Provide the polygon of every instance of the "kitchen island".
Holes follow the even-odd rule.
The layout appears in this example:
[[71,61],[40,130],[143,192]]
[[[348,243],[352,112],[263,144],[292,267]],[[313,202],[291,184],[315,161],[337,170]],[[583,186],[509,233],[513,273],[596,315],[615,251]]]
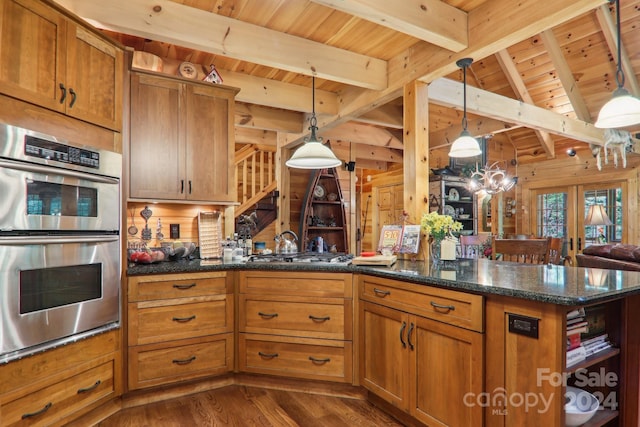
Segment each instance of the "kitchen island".
[[[180,275],[192,273],[225,272],[236,275],[236,293],[243,287],[241,277],[251,272],[263,272],[271,294],[276,295],[283,285],[290,292],[291,284],[321,277],[353,277],[353,319],[349,319],[350,309],[344,310],[346,326],[353,325],[353,384],[368,388],[372,400],[405,421],[418,420],[428,424],[433,421],[448,425],[483,418],[486,426],[564,425],[564,387],[587,375],[594,375],[595,379],[586,387],[605,401],[590,425],[604,425],[612,420],[619,425],[637,425],[639,372],[637,366],[639,340],[629,327],[640,320],[640,315],[631,308],[640,302],[640,273],[547,265],[532,265],[484,260],[459,260],[432,265],[427,262],[398,261],[391,267],[376,267],[304,263],[224,263],[218,260],[187,260],[147,265],[130,265],[127,272],[130,279],[146,275]],[[615,348],[567,369],[566,364],[566,313],[578,307],[597,307],[605,311],[607,333]],[[440,379],[455,378],[457,395],[447,396],[434,381],[429,382],[429,390],[421,390],[424,379],[402,385],[403,390],[388,390],[384,388],[398,380],[393,372],[420,377],[430,371],[418,368],[428,363],[438,363],[430,369],[446,372]],[[415,355],[391,354],[387,373],[379,360],[388,360],[377,350],[395,345],[427,348],[437,337],[446,337],[438,350]],[[467,416],[446,421],[447,413],[430,413],[424,408],[437,400],[436,393],[449,398],[447,407],[457,400],[461,405],[454,411]],[[352,296],[345,280],[345,307],[349,308]],[[375,353],[367,354],[368,342],[375,342]],[[599,379],[612,376],[616,379],[603,385]],[[389,330],[386,336],[378,334],[380,328]],[[348,326],[340,337],[349,337]],[[349,374],[340,381],[351,381]]]

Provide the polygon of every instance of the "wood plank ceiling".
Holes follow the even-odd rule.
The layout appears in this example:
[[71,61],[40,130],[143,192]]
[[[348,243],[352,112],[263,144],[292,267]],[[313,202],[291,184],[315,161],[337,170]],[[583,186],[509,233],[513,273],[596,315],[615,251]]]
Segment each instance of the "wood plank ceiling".
[[[533,162],[561,155],[568,148],[591,143],[602,144],[602,131],[592,126],[600,109],[616,87],[616,33],[614,5],[602,0],[407,0],[396,2],[373,0],[55,0],[62,5],[135,50],[154,54],[173,64],[187,61],[201,66],[203,75],[213,63],[227,84],[242,88],[237,98],[236,135],[237,143],[275,143],[279,131],[284,145],[293,146],[305,135],[311,106],[311,75],[316,75],[316,109],[321,136],[329,140],[357,144],[357,167],[380,168],[402,161],[402,87],[415,79],[429,83],[429,134],[431,147],[446,148],[461,131],[462,105],[462,74],[454,63],[461,57],[475,58],[467,74],[469,131],[475,136],[490,135],[515,147],[519,162]],[[623,61],[627,88],[638,97],[640,70],[640,0],[621,0]],[[629,131],[640,132],[640,125]]]

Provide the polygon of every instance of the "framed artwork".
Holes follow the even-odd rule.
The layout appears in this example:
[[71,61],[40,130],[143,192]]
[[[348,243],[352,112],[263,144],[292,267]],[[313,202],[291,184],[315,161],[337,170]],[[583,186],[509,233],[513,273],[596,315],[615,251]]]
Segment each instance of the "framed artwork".
[[[462,158],[450,158],[450,168],[454,170],[459,173],[469,170],[474,170],[477,163],[479,168],[483,168],[486,164],[486,155],[487,137],[479,137],[475,139],[478,141],[478,142],[482,151],[480,155],[474,157]],[[462,175],[466,175],[463,172]]]
[[421,226],[419,225],[404,225],[399,252],[399,253],[403,253],[414,254],[418,253],[420,240]]
[[381,230],[379,243],[378,247],[378,251],[383,252],[383,249],[387,249],[394,253],[398,252],[400,246],[402,235],[403,229],[402,225],[384,225]]

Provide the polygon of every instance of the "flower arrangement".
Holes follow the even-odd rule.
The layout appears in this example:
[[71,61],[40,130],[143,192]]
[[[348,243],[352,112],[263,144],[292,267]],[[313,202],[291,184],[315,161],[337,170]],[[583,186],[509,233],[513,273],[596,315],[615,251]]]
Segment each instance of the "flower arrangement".
[[429,213],[423,214],[421,221],[421,226],[427,235],[428,234],[434,240],[441,241],[448,235],[452,233],[459,232],[463,227],[462,223],[453,220],[452,216],[440,214],[434,211]]

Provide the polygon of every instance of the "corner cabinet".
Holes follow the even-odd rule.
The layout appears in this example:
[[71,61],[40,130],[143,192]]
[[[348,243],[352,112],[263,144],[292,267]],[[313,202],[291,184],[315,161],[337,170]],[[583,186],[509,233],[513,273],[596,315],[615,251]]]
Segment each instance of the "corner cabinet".
[[335,244],[335,251],[347,253],[349,249],[347,237],[347,226],[342,192],[336,170],[333,168],[317,170],[312,173],[307,191],[301,216],[300,227],[301,251],[312,252],[318,252],[318,238],[321,237],[326,246],[323,250],[331,249]]
[[0,93],[112,130],[121,131],[122,121],[124,58],[122,49],[118,46],[88,27],[84,27],[45,2],[34,0],[5,0],[0,7],[0,64]]
[[236,198],[236,190],[234,186],[234,98],[239,89],[140,72],[131,72],[130,188],[129,195],[131,199],[179,201],[217,202],[223,203],[234,202]]
[[476,234],[478,229],[477,219],[478,221],[477,203],[475,193],[468,189],[467,178],[455,176],[440,175],[430,176],[429,188],[430,198],[429,205],[431,211],[436,211],[442,214],[448,215],[463,224],[463,233],[468,234]]

